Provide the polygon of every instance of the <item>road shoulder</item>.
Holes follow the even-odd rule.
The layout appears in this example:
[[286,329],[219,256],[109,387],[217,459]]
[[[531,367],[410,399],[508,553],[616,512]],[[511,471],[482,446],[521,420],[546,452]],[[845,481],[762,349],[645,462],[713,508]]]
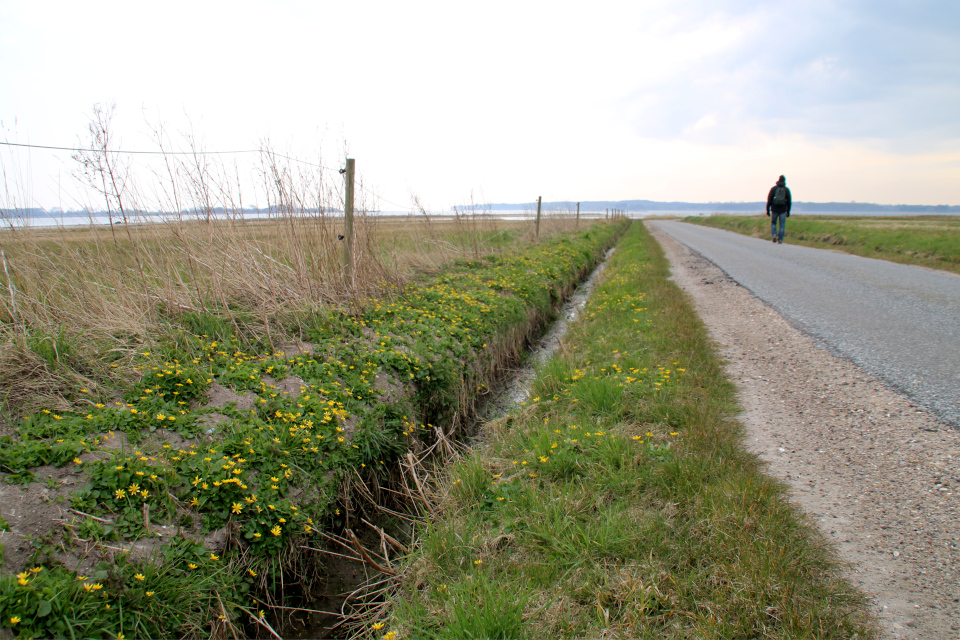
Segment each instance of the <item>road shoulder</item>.
[[816,522],[851,568],[850,579],[876,598],[876,610],[887,638],[960,638],[960,513],[960,432],[938,422],[911,401],[846,360],[835,357],[711,263],[648,224],[670,260],[674,279],[691,297],[728,363],[728,373],[738,388],[750,448],[769,464],[769,472],[789,485],[794,499]]

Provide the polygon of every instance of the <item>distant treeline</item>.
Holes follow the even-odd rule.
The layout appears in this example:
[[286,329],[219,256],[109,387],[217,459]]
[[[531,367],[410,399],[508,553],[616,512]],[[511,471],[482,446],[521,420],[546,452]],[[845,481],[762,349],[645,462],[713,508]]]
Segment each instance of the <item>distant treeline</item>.
[[[581,211],[595,211],[609,209],[617,209],[628,212],[674,211],[709,212],[761,212],[765,210],[766,202],[720,202],[698,203],[667,201],[635,200],[621,201],[580,201]],[[849,203],[833,202],[821,203],[797,201],[793,203],[793,210],[798,212],[815,213],[878,213],[914,213],[947,215],[960,213],[960,206],[952,205],[886,205],[867,203]],[[575,211],[577,202],[544,202],[541,207],[549,211]],[[532,207],[530,203],[504,204],[485,205],[491,210],[497,211],[508,210],[521,210]]]
[[[698,203],[670,201],[632,200],[617,201],[580,201],[580,208],[584,213],[616,209],[627,212],[666,212],[741,213],[761,212],[765,210],[765,202],[720,202]],[[960,205],[888,205],[852,202],[848,203],[834,202],[821,203],[797,201],[793,203],[793,211],[805,213],[886,213],[960,215]],[[71,217],[106,216],[107,211],[62,211],[58,209],[46,210],[40,208],[12,209],[0,209],[0,216],[7,218],[32,217]],[[182,211],[178,214],[193,217],[211,215],[219,217],[249,214],[267,215],[281,212],[277,207],[233,209],[218,207],[208,210],[194,209]],[[512,211],[535,210],[536,203],[497,203],[493,204],[481,204],[462,208],[478,211]],[[576,210],[577,202],[542,202],[542,210],[552,212],[572,212]],[[140,217],[177,215],[177,212],[139,211],[134,215]],[[335,215],[342,213],[337,209],[327,209],[323,213]],[[317,214],[319,210],[311,209],[296,213]],[[113,214],[119,217],[119,212]]]

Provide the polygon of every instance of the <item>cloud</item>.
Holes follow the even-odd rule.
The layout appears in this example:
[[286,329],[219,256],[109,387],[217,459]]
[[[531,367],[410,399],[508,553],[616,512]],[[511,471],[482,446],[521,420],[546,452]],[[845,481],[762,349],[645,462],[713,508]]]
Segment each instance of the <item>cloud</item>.
[[[665,137],[677,136],[713,143],[731,143],[753,133],[777,134],[788,133],[869,140],[893,150],[913,151],[942,147],[960,138],[960,3],[949,1],[863,1],[831,2],[816,0],[802,4],[729,2],[720,4],[695,2],[679,5],[681,20],[674,22],[671,47],[651,63],[669,71],[656,81],[640,81],[621,103],[637,130],[644,136]],[[699,41],[698,56],[689,54],[689,41]],[[715,127],[696,126],[708,117]]]

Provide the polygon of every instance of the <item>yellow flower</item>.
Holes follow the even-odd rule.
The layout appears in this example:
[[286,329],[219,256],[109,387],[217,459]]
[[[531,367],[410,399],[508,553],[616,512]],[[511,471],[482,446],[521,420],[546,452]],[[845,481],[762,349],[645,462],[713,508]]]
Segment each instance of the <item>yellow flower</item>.
[[16,624],[20,623],[21,619],[20,617],[16,616],[12,616],[10,619],[11,624],[17,625]]
[[147,591],[145,595],[148,597],[152,597],[155,593],[154,591]]
[[279,525],[275,525],[270,531],[274,536],[280,536],[282,531],[280,526]]
[[396,638],[397,634],[396,632],[392,631],[383,636],[382,639],[385,640],[393,640]]
[[73,462],[76,464],[81,465],[83,464],[83,461],[78,458],[74,458]]
[[219,556],[216,555],[212,553],[210,553],[210,559],[215,561],[219,560]]
[[254,570],[250,569],[247,570],[250,576],[255,577],[257,576],[257,574]]
[[385,623],[376,623],[372,625],[372,629],[375,630],[379,630],[383,628],[384,624]]
[[260,538],[261,536],[261,534],[257,532],[256,531],[253,535],[254,538]]
[[195,507],[199,506],[199,501],[196,497],[192,497],[190,502],[191,506]]
[[197,569],[197,565],[193,563],[189,563],[188,566],[191,570],[193,570]]
[[142,574],[139,573],[135,574],[134,578],[139,581],[143,581],[145,580],[145,576]]
[[235,502],[234,502],[232,506],[232,512],[235,514],[239,514],[241,513],[243,509],[243,505],[241,503]]
[[28,570],[32,573],[38,573],[42,571],[44,569],[41,567],[34,567]]

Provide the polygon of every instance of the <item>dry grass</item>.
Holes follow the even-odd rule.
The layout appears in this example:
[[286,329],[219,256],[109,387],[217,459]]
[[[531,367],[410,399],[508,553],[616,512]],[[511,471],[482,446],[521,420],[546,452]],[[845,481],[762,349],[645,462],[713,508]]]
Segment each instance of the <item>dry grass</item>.
[[[361,178],[357,184],[353,277],[346,279],[343,264],[343,179],[311,164],[309,171],[264,148],[258,170],[263,182],[257,197],[274,212],[267,218],[244,213],[245,201],[231,168],[212,155],[172,156],[166,162],[166,172],[139,183],[130,159],[110,151],[109,114],[98,110],[91,126],[91,151],[76,154],[85,180],[102,199],[99,207],[111,214],[111,224],[90,224],[81,228],[26,228],[17,208],[0,209],[2,268],[0,272],[0,374],[6,418],[13,419],[40,406],[69,404],[72,393],[85,385],[109,394],[129,377],[126,366],[134,352],[151,348],[183,330],[196,330],[198,318],[226,324],[244,341],[272,346],[297,338],[297,318],[328,305],[355,309],[367,300],[388,295],[418,273],[435,271],[454,260],[533,242],[532,223],[499,221],[477,205],[456,209],[451,216],[435,217],[422,210],[403,218],[377,216]],[[542,234],[573,228],[574,221],[562,217],[546,220]],[[145,212],[159,210],[192,213],[170,215],[163,224]]]

